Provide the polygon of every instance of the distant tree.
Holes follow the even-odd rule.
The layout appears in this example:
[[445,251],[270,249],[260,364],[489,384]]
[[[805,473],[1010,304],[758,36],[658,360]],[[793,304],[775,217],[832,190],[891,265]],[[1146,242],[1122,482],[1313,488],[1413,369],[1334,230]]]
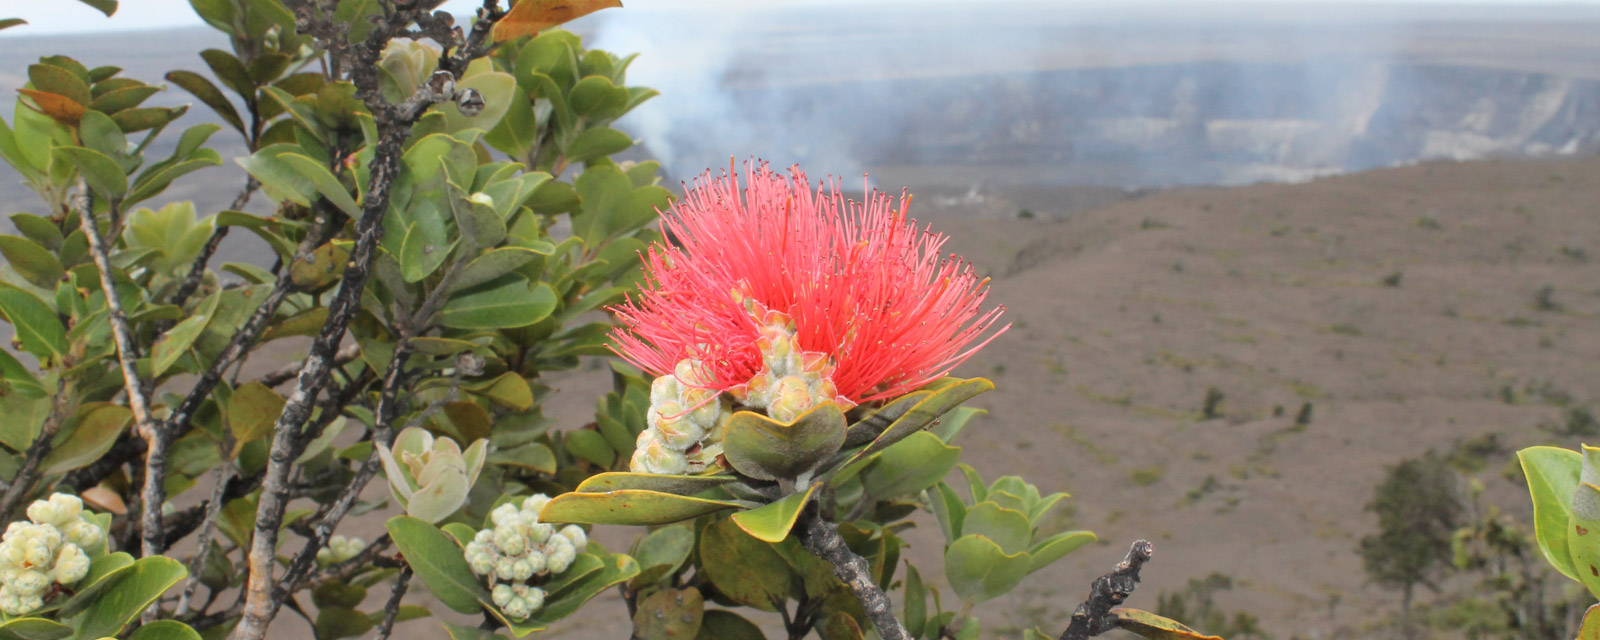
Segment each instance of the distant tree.
[[1409,616],[1415,588],[1419,584],[1435,589],[1434,578],[1451,565],[1453,559],[1452,540],[1464,512],[1458,477],[1445,460],[1431,452],[1424,457],[1404,460],[1389,468],[1386,477],[1377,487],[1368,509],[1376,513],[1379,521],[1379,532],[1362,538],[1360,547],[1366,571],[1371,579],[1381,585],[1402,590],[1401,627],[1409,632]]

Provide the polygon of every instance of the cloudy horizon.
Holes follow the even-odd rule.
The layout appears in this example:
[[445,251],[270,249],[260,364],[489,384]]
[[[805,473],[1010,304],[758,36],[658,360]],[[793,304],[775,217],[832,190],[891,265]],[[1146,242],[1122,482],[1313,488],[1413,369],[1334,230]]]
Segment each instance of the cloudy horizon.
[[[0,18],[18,17],[29,23],[0,32],[0,38],[34,35],[83,34],[102,32],[134,31],[202,25],[186,0],[123,0],[116,14],[110,18],[75,0],[50,0],[46,2],[31,2],[24,6],[6,6],[0,10]],[[1600,0],[1481,0],[1470,2],[1455,0],[1287,0],[1301,5],[1336,5],[1393,6],[1412,5],[1501,7],[1505,6],[1600,7]],[[1120,9],[1136,8],[1142,5],[1184,5],[1191,7],[1214,5],[1267,4],[1281,6],[1286,0],[1229,0],[1225,2],[1210,0],[1125,0],[1113,3],[1102,0],[1001,0],[1016,3],[1078,5],[1114,5]],[[639,10],[710,8],[750,8],[750,3],[745,0],[625,0],[628,8]],[[774,0],[763,7],[846,5],[861,6],[861,0]],[[475,0],[448,0],[443,8],[459,14],[469,14],[480,3]],[[929,0],[869,0],[868,4],[929,4]],[[951,4],[962,3],[958,0],[934,0]]]

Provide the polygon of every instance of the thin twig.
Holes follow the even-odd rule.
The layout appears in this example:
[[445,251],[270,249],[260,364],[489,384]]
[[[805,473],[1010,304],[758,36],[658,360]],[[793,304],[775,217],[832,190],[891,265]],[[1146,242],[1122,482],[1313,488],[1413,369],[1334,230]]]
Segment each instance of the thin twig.
[[64,375],[58,378],[56,391],[52,401],[52,408],[42,425],[39,433],[26,451],[24,462],[11,483],[0,497],[0,517],[9,520],[10,513],[29,494],[39,475],[38,471],[43,458],[51,451],[54,437],[64,422],[69,396],[66,392],[66,379]]
[[911,637],[894,613],[891,601],[873,578],[869,565],[863,558],[849,549],[835,525],[824,520],[817,507],[813,505],[806,508],[801,516],[801,540],[805,548],[833,565],[835,574],[854,592],[880,636],[885,640],[911,640]]
[[377,630],[376,640],[387,640],[392,632],[403,598],[407,590],[412,574],[411,568],[407,565],[401,569],[385,607],[385,615]]
[[[226,226],[217,226],[197,257],[192,263],[189,271],[172,297],[172,304],[182,307],[187,300],[198,288],[202,281],[210,260],[232,227]],[[259,188],[260,182],[253,176],[249,176],[244,187],[229,206],[229,210],[241,210],[249,201],[254,192]]]
[[[270,388],[279,386],[297,377],[300,370],[304,366],[304,362],[294,362],[264,374],[258,382]],[[352,344],[347,346],[336,355],[334,362],[334,368],[342,367],[360,357],[360,344]]]
[[[225,461],[218,465],[213,491],[207,506],[197,539],[197,552],[190,562],[189,574],[173,616],[182,617],[187,615],[210,552],[211,537],[225,501],[225,491],[229,480],[233,473],[233,465]],[[233,438],[227,435],[219,446],[226,457],[233,447]]]
[[1118,627],[1116,615],[1110,609],[1120,604],[1133,592],[1140,580],[1140,571],[1143,564],[1152,558],[1154,550],[1152,543],[1141,539],[1133,543],[1124,560],[1118,563],[1111,572],[1101,576],[1093,582],[1089,597],[1077,607],[1066,630],[1062,634],[1058,640],[1085,640]]
[[374,412],[373,451],[313,530],[311,536],[289,567],[275,589],[277,600],[294,591],[309,572],[314,562],[316,553],[327,544],[338,525],[353,506],[368,483],[382,464],[377,452],[379,446],[390,446],[394,436],[391,424],[399,412],[400,402],[398,397],[406,379],[403,365],[411,354],[410,343],[401,336],[385,375],[378,406]]
[[[137,431],[146,441],[146,469],[141,501],[141,555],[146,558],[160,555],[163,550],[163,530],[161,524],[161,506],[165,501],[164,479],[170,441],[152,416],[136,362],[139,356],[126,313],[123,308],[112,275],[109,247],[100,233],[92,211],[92,200],[85,181],[80,178],[79,185],[81,198],[80,225],[88,241],[90,252],[99,273],[100,284],[106,298],[112,330],[129,406],[134,415]],[[114,219],[118,203],[112,200],[108,205]]]

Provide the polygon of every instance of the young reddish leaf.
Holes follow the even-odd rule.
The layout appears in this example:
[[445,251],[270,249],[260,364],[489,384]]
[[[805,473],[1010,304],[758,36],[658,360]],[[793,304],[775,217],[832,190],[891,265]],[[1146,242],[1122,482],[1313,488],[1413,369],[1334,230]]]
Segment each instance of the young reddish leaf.
[[18,89],[19,93],[33,100],[31,108],[61,123],[71,125],[75,125],[87,110],[84,106],[62,95],[30,89]]
[[605,8],[622,7],[620,0],[520,0],[493,28],[493,41],[500,42],[536,33]]

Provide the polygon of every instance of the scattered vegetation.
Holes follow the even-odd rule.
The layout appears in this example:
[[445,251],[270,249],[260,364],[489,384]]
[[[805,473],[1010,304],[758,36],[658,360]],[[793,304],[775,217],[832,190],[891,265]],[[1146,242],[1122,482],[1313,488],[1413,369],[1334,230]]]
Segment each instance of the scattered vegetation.
[[1378,516],[1379,531],[1361,539],[1360,548],[1366,572],[1375,583],[1401,591],[1401,632],[1410,637],[1410,615],[1416,586],[1423,585],[1436,589],[1437,580],[1453,560],[1451,544],[1464,512],[1459,489],[1459,479],[1446,460],[1431,453],[1420,458],[1405,459],[1389,468],[1385,478],[1376,488],[1374,498],[1367,508]]
[[1208,420],[1216,419],[1221,416],[1221,412],[1222,404],[1226,396],[1222,391],[1215,387],[1209,387],[1206,392],[1201,412],[1203,419]]
[[1230,576],[1214,572],[1201,579],[1190,579],[1186,588],[1177,591],[1163,592],[1158,596],[1156,612],[1160,615],[1179,621],[1205,633],[1231,639],[1265,638],[1257,617],[1244,611],[1236,611],[1230,614],[1215,604],[1214,593],[1234,589],[1234,581]]

